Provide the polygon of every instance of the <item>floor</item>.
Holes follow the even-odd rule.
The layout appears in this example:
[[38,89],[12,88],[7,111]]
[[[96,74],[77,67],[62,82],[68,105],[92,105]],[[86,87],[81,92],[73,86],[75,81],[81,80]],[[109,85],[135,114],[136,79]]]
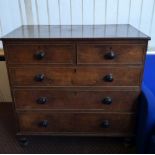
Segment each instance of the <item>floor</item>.
[[29,145],[25,147],[21,146],[17,139],[15,135],[14,121],[12,116],[13,116],[11,103],[0,103],[0,153],[30,153],[48,153],[55,154],[59,153],[64,154],[70,154],[70,153],[74,154],[78,153],[81,154],[90,154],[97,153],[95,154],[104,153],[110,154],[115,153],[136,153],[135,151],[135,147],[133,146],[129,146],[124,144],[124,140],[120,139],[107,139],[99,137],[69,137],[28,137],[29,141]]

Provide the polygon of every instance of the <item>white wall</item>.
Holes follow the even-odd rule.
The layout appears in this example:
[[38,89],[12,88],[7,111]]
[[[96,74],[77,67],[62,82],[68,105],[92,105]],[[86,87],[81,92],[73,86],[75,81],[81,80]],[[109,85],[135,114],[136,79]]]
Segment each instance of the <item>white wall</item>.
[[45,25],[50,24],[58,25],[59,24],[63,25],[88,24],[125,24],[129,23],[152,37],[152,41],[149,43],[149,47],[155,49],[155,0],[0,0],[0,36],[4,35],[20,25],[43,24]]

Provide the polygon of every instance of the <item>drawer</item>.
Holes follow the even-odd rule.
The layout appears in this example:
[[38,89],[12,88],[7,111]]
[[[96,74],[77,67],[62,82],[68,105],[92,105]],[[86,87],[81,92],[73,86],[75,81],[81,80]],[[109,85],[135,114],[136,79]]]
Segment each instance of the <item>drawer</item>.
[[11,64],[51,64],[73,64],[74,60],[75,52],[74,44],[16,44],[10,44],[8,45],[7,46],[7,53],[8,63]]
[[77,60],[78,64],[143,64],[144,55],[145,47],[144,45],[128,44],[111,44],[107,45],[101,44],[84,44],[80,43],[82,44],[78,44],[77,51]]
[[18,89],[14,91],[14,97],[17,110],[18,109],[49,109],[58,110],[56,109],[63,110],[79,110],[77,109],[84,110],[91,110],[95,109],[102,110],[106,112],[116,112],[114,111],[130,112],[135,111],[138,100],[140,93],[139,91],[125,91],[127,90],[119,91],[91,91],[61,90],[39,90],[34,89],[28,90],[22,89]]
[[20,131],[23,132],[35,132],[35,133],[39,132],[68,133],[98,133],[108,135],[108,134],[117,135],[130,134],[134,132],[135,119],[134,115],[130,114],[126,114],[104,113],[92,113],[74,112],[68,113],[70,112],[54,112],[56,113],[48,112],[49,113],[41,112],[24,112],[18,114],[19,123]]
[[77,68],[75,67],[63,68],[43,67],[32,67],[14,68],[10,69],[10,73],[12,82],[13,85],[18,86],[139,86],[140,84],[140,80],[142,68],[141,66],[133,67],[129,67],[125,66],[123,67],[102,67],[98,68],[92,67],[81,67]]

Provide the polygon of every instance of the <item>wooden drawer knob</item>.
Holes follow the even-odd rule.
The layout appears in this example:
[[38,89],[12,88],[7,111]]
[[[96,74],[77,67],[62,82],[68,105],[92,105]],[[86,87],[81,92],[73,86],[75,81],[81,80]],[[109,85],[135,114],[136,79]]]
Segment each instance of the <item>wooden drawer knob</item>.
[[100,126],[103,128],[109,128],[110,126],[110,124],[108,120],[104,120],[101,124]]
[[43,104],[47,103],[48,100],[47,97],[39,97],[37,100],[38,105],[39,104]]
[[107,52],[104,56],[105,59],[114,59],[116,56],[115,52],[111,51]]
[[44,120],[40,121],[38,125],[40,126],[38,127],[47,127],[48,125],[48,120]]
[[112,98],[108,97],[105,97],[102,101],[102,103],[108,105],[112,103]]
[[44,58],[45,54],[45,52],[43,51],[39,51],[35,53],[35,58],[38,60],[42,60]]
[[45,77],[45,75],[43,74],[38,74],[35,76],[35,80],[39,82],[43,81]]
[[104,81],[108,82],[112,82],[113,81],[113,77],[112,74],[109,74],[104,77]]

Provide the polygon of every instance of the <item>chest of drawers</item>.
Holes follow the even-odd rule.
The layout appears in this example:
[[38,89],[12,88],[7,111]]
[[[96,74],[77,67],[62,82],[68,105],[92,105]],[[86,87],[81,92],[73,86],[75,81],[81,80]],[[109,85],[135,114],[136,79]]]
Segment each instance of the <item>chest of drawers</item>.
[[7,62],[7,65],[11,88],[17,126],[17,135],[74,135],[107,136],[124,137],[134,135],[136,118],[136,112],[138,100],[141,90],[141,84],[145,57],[148,41],[150,38],[133,27],[129,25],[98,25],[94,26],[23,26],[15,30],[2,38]]

